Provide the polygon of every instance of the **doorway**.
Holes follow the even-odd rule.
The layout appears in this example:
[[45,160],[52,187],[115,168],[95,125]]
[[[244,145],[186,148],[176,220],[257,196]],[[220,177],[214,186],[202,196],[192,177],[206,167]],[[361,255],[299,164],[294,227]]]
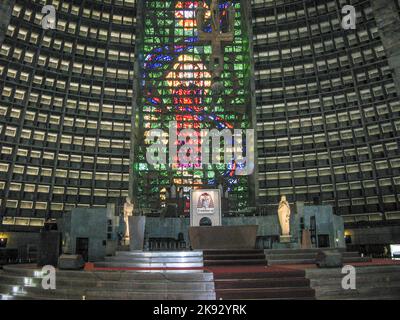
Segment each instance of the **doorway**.
[[88,238],[76,238],[76,248],[75,253],[81,255],[86,263],[87,261],[88,263],[89,240]]
[[330,247],[330,240],[329,235],[319,234],[318,237],[318,247],[321,248],[326,248]]

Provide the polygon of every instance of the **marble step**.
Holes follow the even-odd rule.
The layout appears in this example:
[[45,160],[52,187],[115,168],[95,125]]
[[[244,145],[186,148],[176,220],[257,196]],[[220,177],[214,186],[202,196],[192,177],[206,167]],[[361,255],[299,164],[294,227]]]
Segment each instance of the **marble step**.
[[356,257],[343,257],[342,261],[343,261],[344,264],[356,263],[363,262],[365,263],[373,261],[371,257],[364,257],[358,256]]
[[159,258],[163,257],[167,258],[174,257],[184,258],[189,257],[202,257],[204,252],[200,251],[162,251],[164,252],[152,251],[147,252],[139,251],[117,251],[116,253],[116,257],[126,257],[147,258],[155,258],[153,257]]
[[315,258],[305,259],[302,258],[298,259],[289,259],[277,260],[279,259],[273,260],[268,260],[267,258],[267,263],[269,266],[276,265],[281,265],[300,264],[315,264],[316,261]]
[[214,274],[216,281],[224,279],[229,280],[241,279],[250,280],[256,279],[261,281],[264,279],[287,278],[296,278],[305,277],[305,272],[302,270],[295,270],[291,271],[276,271],[262,272],[244,273],[240,272],[236,272],[228,273],[230,272],[222,273],[218,273]]
[[227,255],[232,254],[236,255],[255,254],[263,254],[265,250],[257,249],[214,249],[212,250],[204,250],[203,253],[204,256],[209,255]]
[[[160,268],[158,269],[167,268],[180,268],[184,269],[195,268],[203,268],[203,261],[197,262],[142,262],[138,262],[132,261],[134,262],[124,261],[107,261],[105,262],[97,262],[93,265],[97,268],[114,268],[118,269],[129,268]],[[145,271],[152,271],[150,270],[142,270]],[[186,271],[185,269],[181,271]],[[203,270],[198,270],[201,272]]]
[[395,294],[385,294],[387,295],[379,294],[375,295],[372,293],[368,295],[358,296],[353,296],[347,297],[342,295],[325,297],[318,299],[321,300],[370,300],[368,301],[375,300],[399,300],[399,295]]
[[287,278],[280,278],[258,279],[233,279],[235,280],[227,279],[220,279],[215,281],[215,289],[217,290],[233,288],[239,289],[240,288],[246,289],[251,288],[266,288],[287,287],[285,288],[294,287],[309,287],[310,281],[302,277],[291,277]]
[[231,299],[231,300],[250,301],[283,301],[302,300],[300,301],[310,300],[314,301],[317,299],[314,297],[292,297],[290,298],[264,298],[266,299],[261,298],[243,299]]
[[215,300],[216,296],[214,291],[204,292],[200,292],[198,293],[185,291],[179,292],[173,292],[155,293],[145,292],[137,293],[139,292],[119,291],[110,291],[106,292],[100,291],[89,291],[86,296],[86,300]]
[[[364,275],[390,274],[393,272],[396,273],[400,273],[400,265],[383,265],[379,266],[368,266],[356,267],[357,276]],[[343,278],[342,269],[340,268],[336,268],[320,269],[317,268],[313,269],[306,269],[306,277],[312,280],[322,278],[322,279],[337,278]]]
[[[86,279],[56,278],[56,288],[78,288],[80,289],[85,288],[131,290],[152,290],[156,291],[161,290],[172,290],[207,291],[214,290],[214,281],[184,282],[174,282],[166,280],[164,281],[159,280],[153,281],[146,280],[124,281],[104,281],[98,278]],[[41,287],[42,278],[37,278],[21,277],[3,274],[0,274],[0,283],[2,284],[22,286],[28,286]]]
[[[381,285],[400,285],[400,274],[397,272],[390,272],[392,273],[370,274],[356,274],[356,285],[359,287],[367,287],[376,284],[374,283],[378,283]],[[329,278],[331,277],[324,278],[310,279],[311,286],[314,287],[334,289],[342,289],[342,280],[343,274],[342,277]]]
[[116,256],[114,257],[105,257],[105,262],[119,262],[142,263],[171,263],[169,262],[178,263],[202,263],[203,259],[201,256],[187,257],[135,257]]
[[[319,252],[294,252],[292,253],[283,253],[265,254],[266,258],[269,260],[280,260],[299,259],[312,259],[317,257],[318,253]],[[342,256],[347,258],[356,257],[360,257],[360,255],[356,252],[344,252],[343,251]]]
[[172,273],[159,272],[155,273],[143,273],[127,271],[56,271],[56,290],[43,290],[41,286],[41,272],[33,265],[16,265],[14,266],[6,266],[4,270],[0,271],[0,295],[12,299],[66,299],[70,300],[95,299],[139,299],[163,300],[178,299],[182,300],[189,299],[215,299],[213,273],[180,273],[176,272]]
[[[287,265],[300,264],[298,265],[307,264],[316,264],[316,258],[314,257],[309,258],[311,257],[306,258],[302,257],[296,257],[284,259],[276,259],[275,257],[272,259],[267,257],[268,265]],[[358,256],[356,257],[343,257],[342,262],[343,260],[343,264],[347,264],[361,262],[370,262],[373,260],[369,257],[362,257]]]
[[81,289],[77,288],[58,288],[55,290],[43,290],[42,288],[17,286],[0,284],[0,293],[19,298],[46,299],[90,300],[92,299],[111,300],[124,300],[126,299],[133,300],[204,300],[215,299],[215,294],[213,290],[207,291],[172,290],[159,290],[155,291],[143,290],[105,290],[94,288]]
[[317,253],[312,253],[291,253],[271,254],[265,254],[266,259],[269,260],[280,260],[299,259],[315,259],[317,255]]
[[264,252],[266,255],[277,254],[302,254],[313,253],[317,253],[323,250],[337,250],[341,252],[346,252],[346,249],[344,248],[312,248],[308,249],[265,249]]
[[127,251],[121,251],[116,253],[116,256],[106,257],[104,261],[95,263],[95,267],[106,268],[199,268],[203,267],[203,256],[202,251],[181,251],[159,252],[128,251]]
[[343,290],[341,283],[344,275],[341,272],[341,268],[329,269],[314,269],[306,270],[306,276],[310,281],[312,287],[316,290],[317,299],[365,299],[379,297],[396,297],[400,300],[400,265],[397,266],[378,266],[356,267],[356,290]]
[[210,266],[240,266],[259,265],[266,265],[266,263],[267,263],[265,259],[249,259],[243,260],[239,259],[237,260],[204,260],[204,265],[205,267]]
[[265,256],[263,253],[259,254],[260,253],[254,254],[250,254],[246,253],[248,254],[208,254],[204,255],[204,260],[235,260],[240,259],[244,260],[255,259],[264,259],[265,261]]
[[[57,278],[80,279],[86,279],[90,278],[101,279],[107,281],[131,281],[136,280],[155,281],[159,280],[180,281],[213,281],[213,275],[212,273],[194,270],[190,270],[187,272],[183,272],[171,270],[170,272],[159,271],[155,272],[144,272],[124,270],[118,271],[80,271],[58,270],[57,268],[56,273]],[[4,267],[2,272],[8,274],[17,275],[27,277],[41,277],[42,275],[41,270],[34,265],[10,265]]]
[[311,298],[315,298],[314,290],[306,287],[294,288],[284,288],[257,288],[245,289],[241,288],[237,289],[227,289],[217,290],[216,293],[217,299],[221,299],[221,298],[225,300],[229,299],[294,299]]
[[326,287],[322,288],[315,288],[316,294],[317,299],[339,299],[343,299],[345,298],[350,299],[367,298],[379,296],[394,296],[400,299],[400,286],[398,283],[395,285],[379,285],[379,286],[371,284],[371,286],[365,287],[359,287],[355,290],[345,290],[341,289],[335,290],[330,290]]

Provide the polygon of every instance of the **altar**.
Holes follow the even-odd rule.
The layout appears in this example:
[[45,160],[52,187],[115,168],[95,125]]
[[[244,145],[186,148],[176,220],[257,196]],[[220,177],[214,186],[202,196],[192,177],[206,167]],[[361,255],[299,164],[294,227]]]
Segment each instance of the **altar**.
[[232,226],[222,225],[221,204],[221,189],[198,189],[191,191],[190,214],[189,240],[191,248],[195,250],[200,249],[255,249],[258,227],[257,225],[238,225]]
[[189,227],[189,236],[191,248],[195,250],[200,249],[255,249],[258,226],[256,225],[239,225],[235,226],[210,226]]

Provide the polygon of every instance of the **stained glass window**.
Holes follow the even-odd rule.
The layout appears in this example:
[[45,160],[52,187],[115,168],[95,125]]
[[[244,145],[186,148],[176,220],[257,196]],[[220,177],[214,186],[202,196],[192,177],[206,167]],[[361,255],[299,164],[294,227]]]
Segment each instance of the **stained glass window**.
[[[142,51],[143,50],[141,94],[138,110],[139,135],[146,136],[146,129],[161,129],[168,133],[170,121],[176,121],[178,130],[185,128],[194,129],[243,129],[251,127],[250,62],[248,37],[243,5],[240,0],[234,1],[235,11],[234,40],[224,47],[224,70],[221,78],[225,89],[218,98],[213,97],[211,88],[212,82],[210,67],[211,43],[199,43],[197,28],[196,11],[199,1],[181,1],[147,0],[144,4],[143,13],[144,19]],[[183,195],[187,200],[185,211],[188,210],[190,188],[215,187],[222,183],[228,191],[230,199],[230,210],[236,210],[248,206],[249,193],[248,182],[249,177],[235,175],[235,163],[217,165],[201,163],[201,158],[197,163],[186,165],[178,163],[173,165],[149,165],[146,160],[146,150],[148,146],[142,138],[137,147],[134,168],[136,187],[136,197],[141,208],[158,208],[166,204],[166,191],[173,183],[179,191],[182,187]],[[219,1],[221,24],[226,16],[230,2]],[[211,30],[210,11],[206,10],[205,31]],[[212,1],[204,1],[204,7],[208,10]]]

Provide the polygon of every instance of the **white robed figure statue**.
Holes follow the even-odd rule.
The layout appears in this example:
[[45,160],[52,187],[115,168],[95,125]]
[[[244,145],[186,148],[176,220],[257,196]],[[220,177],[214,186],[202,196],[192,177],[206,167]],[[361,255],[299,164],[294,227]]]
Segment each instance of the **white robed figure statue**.
[[281,242],[289,242],[290,240],[290,218],[291,212],[290,207],[285,195],[282,195],[281,200],[279,204],[278,211],[278,215],[281,228],[282,235],[281,238]]
[[125,233],[124,240],[125,243],[129,243],[130,239],[129,217],[133,215],[133,212],[134,206],[132,202],[130,197],[128,197],[127,196],[126,201],[124,204],[124,220],[126,227]]

